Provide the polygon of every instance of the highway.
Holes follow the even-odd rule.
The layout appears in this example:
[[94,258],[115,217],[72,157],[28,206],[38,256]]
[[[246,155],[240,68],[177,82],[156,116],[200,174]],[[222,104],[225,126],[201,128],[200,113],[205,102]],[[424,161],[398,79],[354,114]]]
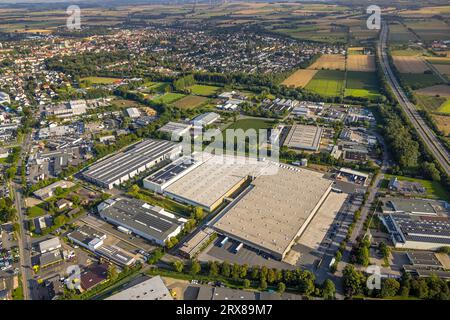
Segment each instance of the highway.
[[380,39],[377,50],[377,53],[380,58],[380,62],[382,69],[391,88],[402,109],[403,109],[409,120],[428,149],[446,173],[450,177],[450,155],[440,141],[436,135],[428,126],[418,113],[416,107],[409,100],[400,85],[395,75],[392,70],[387,53],[387,49],[388,27],[385,21],[383,22],[380,34]]

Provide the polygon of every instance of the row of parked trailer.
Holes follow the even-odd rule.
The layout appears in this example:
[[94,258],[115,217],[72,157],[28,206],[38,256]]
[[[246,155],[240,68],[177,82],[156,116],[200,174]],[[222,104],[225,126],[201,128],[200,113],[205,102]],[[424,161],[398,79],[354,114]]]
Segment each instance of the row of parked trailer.
[[[233,249],[233,253],[238,253],[240,249],[243,249],[241,248],[245,245],[241,242]],[[226,236],[219,244],[219,247],[224,247],[226,243],[230,240],[229,237]]]

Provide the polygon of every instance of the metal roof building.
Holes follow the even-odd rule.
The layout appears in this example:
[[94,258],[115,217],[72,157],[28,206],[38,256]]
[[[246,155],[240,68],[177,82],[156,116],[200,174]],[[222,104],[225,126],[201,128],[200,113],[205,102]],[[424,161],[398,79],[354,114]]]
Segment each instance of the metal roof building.
[[296,238],[302,234],[330,192],[333,182],[324,178],[322,174],[308,170],[300,169],[281,164],[277,174],[257,176],[252,182],[250,187],[233,203],[228,208],[224,209],[224,214],[216,220],[213,226],[218,232],[244,243],[249,246],[270,254],[277,259],[283,259],[294,243]]
[[168,289],[162,280],[160,276],[156,276],[152,278],[144,281],[138,284],[113,295],[105,300],[173,300],[173,299]]
[[164,246],[166,240],[177,235],[181,231],[184,224],[187,220],[166,211],[162,208],[156,206],[152,206],[140,200],[128,198],[117,198],[115,199],[109,199],[98,206],[98,210],[101,217],[108,222],[128,229],[134,233],[146,239],[157,243]]
[[321,138],[323,132],[323,128],[317,126],[299,125],[293,125],[290,130],[285,140],[284,145],[289,148],[305,150],[313,151],[317,151],[319,148]]
[[61,243],[59,238],[57,237],[56,237],[40,242],[39,245],[39,250],[42,254],[43,253],[54,250],[60,248],[61,248]]
[[83,173],[83,177],[87,180],[103,188],[112,189],[114,185],[119,185],[140,173],[145,171],[162,161],[175,158],[180,154],[182,146],[173,142],[162,140],[147,139],[135,145],[123,152],[117,154],[95,163],[91,166]]

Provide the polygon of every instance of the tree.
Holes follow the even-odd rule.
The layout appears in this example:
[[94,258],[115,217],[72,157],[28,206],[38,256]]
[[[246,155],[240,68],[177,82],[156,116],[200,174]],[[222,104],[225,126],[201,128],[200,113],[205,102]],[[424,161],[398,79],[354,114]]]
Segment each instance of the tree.
[[240,278],[246,278],[248,270],[248,266],[249,265],[245,264],[241,266],[240,267],[239,274]]
[[331,300],[335,298],[336,289],[333,281],[329,279],[326,279],[323,284],[322,292],[322,296],[324,299]]
[[267,289],[267,283],[265,279],[263,277],[260,281],[260,289],[264,291],[265,290]]
[[107,272],[107,276],[108,280],[113,281],[117,280],[118,274],[116,267],[114,265],[110,265]]
[[274,269],[269,269],[267,275],[267,279],[268,283],[274,283],[275,281],[276,275]]
[[343,273],[343,280],[344,288],[346,295],[350,297],[361,292],[366,280],[364,274],[363,276],[362,272],[356,270],[354,266],[350,264],[349,264],[344,268]]
[[178,260],[173,262],[173,266],[176,271],[180,273],[182,272],[184,268],[184,264],[180,261],[179,262]]
[[285,292],[286,286],[283,282],[279,282],[278,284],[278,288],[277,291],[281,294],[283,294]]
[[227,261],[223,261],[225,262],[222,262],[221,267],[221,275],[227,278],[230,276],[231,270],[229,263]]
[[427,283],[425,279],[420,279],[416,280],[412,280],[411,283],[411,290],[414,296],[415,296],[421,299],[425,299],[428,298],[429,290]]
[[198,221],[202,220],[204,216],[203,208],[199,207],[194,207],[193,212],[193,218]]
[[215,277],[219,275],[219,267],[216,261],[210,261],[209,264],[209,275],[213,277]]
[[243,282],[243,287],[245,288],[249,288],[251,284],[250,280],[246,279],[244,279]]
[[396,296],[400,288],[400,283],[396,280],[392,278],[388,278],[382,282],[381,295],[383,297],[391,297]]
[[201,266],[200,264],[197,260],[193,260],[195,261],[192,261],[190,269],[190,273],[193,275],[194,275],[198,274],[201,270]]
[[253,266],[251,270],[251,276],[250,274],[251,279],[256,280],[259,278],[260,269],[259,266]]
[[305,271],[300,272],[298,280],[299,285],[298,286],[299,292],[304,295],[309,296],[315,291],[315,285],[314,283],[315,277],[313,273],[307,270],[303,270]]

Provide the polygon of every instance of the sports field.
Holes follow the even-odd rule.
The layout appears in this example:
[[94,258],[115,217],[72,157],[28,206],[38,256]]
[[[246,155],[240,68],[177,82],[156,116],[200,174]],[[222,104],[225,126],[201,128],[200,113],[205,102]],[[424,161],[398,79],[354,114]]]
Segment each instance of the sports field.
[[367,98],[375,98],[379,96],[378,86],[378,82],[376,74],[372,72],[362,72],[348,71],[347,74],[347,79],[345,92],[345,96],[349,96]]
[[355,54],[351,55],[348,55],[347,60],[347,70],[349,71],[353,71],[372,72],[376,70],[375,59],[375,57],[371,55],[366,55]]
[[203,85],[199,85],[197,84],[188,88],[191,92],[193,94],[204,96],[211,96],[217,93],[217,92],[220,88],[215,86]]
[[305,87],[316,74],[318,72],[317,70],[299,69],[292,74],[281,83],[289,87],[293,86],[294,87],[298,87],[302,88]]
[[308,67],[308,69],[313,69],[320,70],[324,69],[333,70],[345,70],[345,57],[344,55],[334,54],[326,54],[321,56],[318,60]]
[[227,129],[241,129],[245,131],[249,129],[253,129],[257,130],[262,129],[267,129],[272,127],[273,125],[273,121],[260,119],[252,118],[244,118],[246,119],[241,119],[236,121],[226,128]]
[[327,70],[319,70],[313,78],[306,87],[306,89],[324,96],[341,96],[344,86],[345,72],[341,71]]
[[200,106],[207,101],[208,101],[208,98],[200,96],[189,95],[178,100],[173,103],[173,106],[183,109],[191,109]]
[[400,73],[423,74],[424,72],[429,70],[428,66],[425,63],[421,58],[413,56],[393,56],[394,65]]

